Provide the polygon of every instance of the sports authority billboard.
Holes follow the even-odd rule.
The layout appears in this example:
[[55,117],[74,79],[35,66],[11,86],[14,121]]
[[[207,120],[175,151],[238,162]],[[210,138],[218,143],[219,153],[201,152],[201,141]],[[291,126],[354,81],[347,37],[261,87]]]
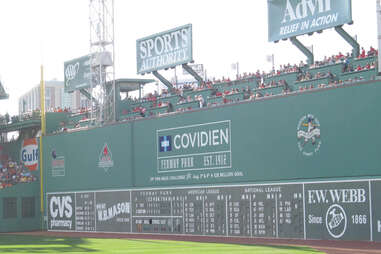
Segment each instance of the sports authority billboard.
[[153,71],[172,67],[193,61],[192,48],[192,25],[189,24],[146,37],[137,40],[136,44],[137,58],[137,73],[142,74]]
[[268,37],[269,41],[276,41],[294,36],[305,34],[317,31],[352,22],[351,0],[268,0]]
[[72,92],[79,89],[86,88],[90,86],[90,77],[91,73],[90,62],[90,55],[86,55],[79,58],[73,59],[64,63],[64,88],[65,92]]

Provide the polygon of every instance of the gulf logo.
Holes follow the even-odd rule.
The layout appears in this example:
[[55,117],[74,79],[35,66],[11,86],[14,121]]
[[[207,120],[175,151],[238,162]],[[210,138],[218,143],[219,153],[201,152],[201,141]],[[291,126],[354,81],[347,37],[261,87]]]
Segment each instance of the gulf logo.
[[31,138],[33,139],[27,139],[23,141],[21,151],[21,161],[28,169],[32,171],[36,170],[38,166],[39,152],[38,148],[37,139],[35,138]]

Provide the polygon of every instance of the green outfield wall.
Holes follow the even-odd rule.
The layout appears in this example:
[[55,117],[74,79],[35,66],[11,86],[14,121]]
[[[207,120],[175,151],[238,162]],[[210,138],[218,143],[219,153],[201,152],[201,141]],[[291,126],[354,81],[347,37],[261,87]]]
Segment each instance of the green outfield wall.
[[[380,131],[381,120],[377,117],[381,111],[378,100],[381,88],[378,82],[353,86],[322,90],[313,92],[202,110],[198,112],[171,115],[159,118],[146,119],[73,133],[65,133],[44,138],[44,148],[45,182],[47,191],[89,190],[122,188],[225,183],[250,183],[255,182],[381,176],[381,161],[378,149],[381,144]],[[56,159],[52,158],[52,153],[56,154]]]
[[379,130],[381,126],[379,100],[381,86],[380,82],[364,82],[358,84],[335,87],[212,108],[202,109],[198,111],[137,120],[84,131],[48,136],[43,139],[44,151],[45,228],[50,231],[107,232],[201,235],[315,239],[381,241],[380,193],[381,185],[381,159],[379,149],[381,142]]
[[[20,140],[3,144],[0,145],[0,160],[1,164],[0,177],[0,232],[6,232],[29,231],[41,229],[41,225],[42,219],[40,209],[40,187],[38,161],[38,139],[29,139],[25,142]],[[33,158],[33,152],[35,156]]]

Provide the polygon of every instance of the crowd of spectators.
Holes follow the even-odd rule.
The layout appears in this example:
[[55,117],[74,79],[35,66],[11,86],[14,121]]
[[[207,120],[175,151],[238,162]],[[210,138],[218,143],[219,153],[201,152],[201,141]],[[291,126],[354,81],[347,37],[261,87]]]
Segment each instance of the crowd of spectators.
[[19,183],[28,183],[32,182],[37,181],[37,177],[33,175],[30,171],[21,165],[16,163],[16,162],[9,160],[0,164],[0,189],[2,189],[13,186]]
[[298,74],[296,81],[299,82],[301,82],[315,79],[326,78],[328,77],[329,78],[332,80],[336,77],[330,72],[325,73],[319,72],[314,73],[316,74],[311,74],[310,72],[306,71],[307,72],[302,72]]
[[[302,61],[297,64],[289,64],[280,65],[278,69],[273,68],[270,72],[260,71],[253,72],[236,75],[236,80],[230,80],[230,78],[223,77],[219,79],[213,78],[204,82],[199,85],[191,84],[185,84],[180,87],[176,87],[172,89],[163,89],[160,94],[157,90],[140,98],[133,98],[128,96],[124,99],[125,105],[121,112],[126,117],[123,119],[131,119],[127,116],[131,115],[132,119],[138,116],[144,117],[162,113],[179,112],[192,110],[195,105],[199,108],[217,105],[216,103],[207,101],[211,98],[221,98],[220,103],[229,103],[241,100],[254,100],[258,98],[272,96],[274,95],[270,88],[268,92],[266,88],[283,87],[280,94],[284,95],[292,92],[285,80],[265,82],[266,80],[283,74],[297,73],[297,77],[296,81],[300,82],[329,77],[328,84],[320,84],[316,85],[317,89],[330,85],[337,85],[343,82],[330,72],[312,72],[312,69],[334,64],[343,63],[343,72],[367,70],[375,68],[375,62],[369,63],[363,66],[352,66],[351,61],[352,55],[349,53],[344,54],[340,52],[338,54],[324,57],[322,61],[317,61],[313,64],[309,65]],[[49,112],[66,112],[83,115],[82,121],[87,120],[89,109],[83,108],[73,111],[69,108],[54,108]],[[372,47],[367,52],[363,47],[358,58],[360,59],[375,56],[379,53]],[[315,85],[306,85],[295,88],[296,92],[314,89]],[[205,97],[200,94],[187,92],[194,91],[201,91],[210,89],[210,95]],[[251,83],[251,87],[247,86],[245,88],[234,86],[242,81]],[[235,94],[242,94],[242,96],[230,96]],[[0,123],[4,121],[0,115]],[[153,110],[155,109],[165,109],[163,110]]]
[[375,67],[375,62],[371,62],[373,63],[368,63],[365,65],[364,66],[358,65],[354,67],[351,64],[347,63],[344,64],[343,70],[344,74],[346,72],[353,72],[367,70],[374,69]]
[[[184,104],[196,101],[198,102],[199,107],[212,106],[216,104],[212,102],[207,101],[211,98],[221,97],[221,103],[229,103],[235,101],[253,99],[270,96],[274,95],[273,92],[259,91],[263,89],[281,86],[283,87],[281,94],[286,94],[292,92],[285,80],[277,81],[265,82],[266,79],[283,74],[292,73],[297,73],[297,81],[304,81],[325,78],[329,78],[328,84],[320,84],[315,87],[321,88],[324,85],[340,83],[336,76],[330,72],[316,72],[313,74],[308,70],[311,69],[328,65],[342,63],[343,65],[343,72],[350,71],[358,71],[366,69],[371,69],[375,67],[375,63],[370,63],[363,66],[357,66],[353,69],[349,63],[352,56],[348,53],[344,54],[340,52],[338,54],[327,57],[309,66],[301,60],[298,64],[290,64],[280,65],[279,69],[274,69],[267,73],[263,71],[258,70],[254,73],[243,73],[236,76],[235,82],[227,78],[223,77],[219,79],[214,78],[205,82],[198,86],[188,84],[175,88],[170,91],[167,89],[163,89],[160,94],[157,92],[147,95],[141,99],[126,98],[126,100],[137,105],[132,108],[123,110],[122,115],[139,112],[140,116],[147,116],[146,111],[159,107],[167,107],[169,112],[173,112],[173,107],[172,103],[163,99],[171,96],[175,97],[172,102],[177,100],[177,104]],[[235,83],[243,80],[248,81],[255,80],[258,86],[250,88],[248,87],[243,89],[238,87],[234,87]],[[210,95],[205,98],[201,95],[184,95],[184,91],[201,91],[199,90],[211,89]],[[366,52],[362,47],[359,59],[374,56],[379,53],[372,47]],[[314,85],[308,85],[304,86],[299,86],[296,91],[301,91],[315,89]],[[178,106],[176,111],[182,111],[192,109],[185,105],[184,108]],[[242,93],[242,97],[230,96],[238,93]],[[150,102],[149,106],[145,105],[144,102]],[[149,116],[153,114],[150,110]]]

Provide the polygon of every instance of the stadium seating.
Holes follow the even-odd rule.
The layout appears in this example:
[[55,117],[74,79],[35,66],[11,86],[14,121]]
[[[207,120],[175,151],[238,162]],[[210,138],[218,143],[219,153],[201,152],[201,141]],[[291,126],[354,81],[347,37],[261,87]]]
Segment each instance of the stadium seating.
[[[281,96],[291,92],[296,93],[303,92],[307,90],[315,90],[331,86],[351,84],[360,81],[373,80],[377,74],[377,56],[375,55],[358,58],[345,57],[340,54],[341,56],[336,58],[333,56],[313,65],[304,65],[300,64],[301,68],[294,65],[283,66],[283,70],[273,71],[268,73],[244,74],[244,78],[240,77],[236,80],[231,81],[223,78],[222,81],[208,81],[200,87],[185,86],[184,89],[176,88],[170,95],[166,90],[162,95],[154,94],[139,100],[130,98],[126,98],[121,100],[119,96],[116,103],[117,115],[117,120],[121,121],[132,120],[138,118],[159,116],[173,112],[181,112],[198,109],[205,106],[211,107],[229,103],[235,103],[247,100],[254,100],[263,97]],[[78,129],[90,125],[89,112],[80,110],[79,112],[70,114],[62,129]],[[12,122],[16,122],[20,119],[12,118]]]
[[[206,105],[210,107],[228,103],[233,103],[260,97],[266,97],[280,95],[290,92],[301,92],[306,90],[317,89],[335,84],[343,84],[351,81],[368,80],[373,80],[377,72],[375,68],[358,71],[348,72],[344,72],[345,57],[336,59],[330,62],[321,62],[315,65],[305,65],[299,68],[294,66],[289,69],[270,73],[260,77],[252,75],[242,79],[238,79],[233,81],[225,80],[218,82],[208,82],[204,89],[195,89],[187,88],[183,90],[179,90],[176,94],[157,96],[154,100],[145,98],[139,101],[122,100],[120,110],[120,120],[130,120],[139,117],[143,117],[165,114],[169,111],[167,106],[169,103],[173,105],[173,111],[178,112],[195,109],[200,107],[200,103],[197,98],[202,97]],[[376,56],[355,59],[351,58],[346,61],[353,67],[362,66],[364,69],[367,64],[373,64],[376,60]],[[298,82],[298,77],[307,73],[311,76]],[[142,114],[141,110],[145,111]]]

